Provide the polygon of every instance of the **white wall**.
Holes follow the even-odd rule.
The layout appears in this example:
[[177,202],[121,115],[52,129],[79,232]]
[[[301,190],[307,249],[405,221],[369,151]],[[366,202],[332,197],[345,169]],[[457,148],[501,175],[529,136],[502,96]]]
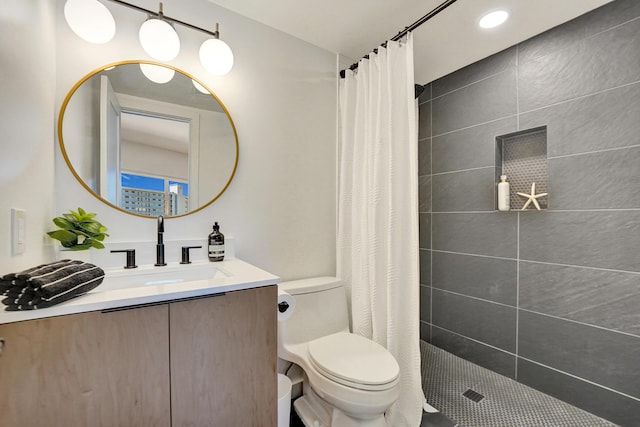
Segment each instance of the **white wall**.
[[209,142],[199,146],[198,181],[198,206],[216,196],[227,183],[233,171],[233,163],[228,160],[235,157],[235,139],[232,128],[226,115],[219,112],[210,111],[202,113],[200,121],[200,140]]
[[[207,73],[198,62],[197,49],[204,38],[203,34],[177,26],[182,42],[181,54],[171,64],[183,69],[202,80],[215,91],[231,113],[239,135],[240,157],[236,175],[227,192],[211,206],[190,216],[167,220],[165,240],[206,238],[214,221],[219,221],[223,233],[236,238],[236,253],[238,257],[281,276],[285,280],[316,275],[335,274],[336,148],[336,55],[202,0],[164,0],[165,15],[210,29],[220,22],[221,37],[232,47],[235,57],[235,68],[226,77],[215,77]],[[56,43],[56,117],[62,101],[75,82],[91,71],[107,63],[128,59],[149,59],[138,45],[137,30],[144,16],[128,8],[105,2],[116,16],[118,27],[116,37],[108,45],[91,45],[76,37],[65,24],[62,12],[64,0],[55,0],[57,26]],[[98,218],[108,227],[112,242],[153,240],[155,236],[155,221],[127,215],[111,209],[90,195],[76,182],[56,148],[56,211],[60,213],[79,206],[98,213]],[[158,8],[155,0],[136,0],[136,4],[149,9]]]
[[[52,224],[50,219],[54,216],[53,203],[54,105],[54,56],[55,52],[53,11],[55,4],[49,0],[4,0],[0,8],[0,57],[2,62],[0,72],[0,275],[19,270],[50,260],[53,255],[50,239],[43,236]],[[10,208],[18,208],[26,210],[26,253],[12,257],[10,242]]]

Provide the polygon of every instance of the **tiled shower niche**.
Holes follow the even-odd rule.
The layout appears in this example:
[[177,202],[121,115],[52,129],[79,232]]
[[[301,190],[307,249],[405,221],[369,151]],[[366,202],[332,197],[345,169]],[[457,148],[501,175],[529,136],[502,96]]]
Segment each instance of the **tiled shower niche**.
[[[510,210],[521,210],[528,199],[517,194],[519,192],[531,194],[531,184],[535,182],[535,194],[548,193],[547,131],[547,126],[543,126],[496,137],[496,183],[500,181],[500,175],[506,175],[510,186]],[[547,209],[548,203],[548,196],[544,196],[537,199],[541,209]],[[532,202],[526,210],[537,210]]]

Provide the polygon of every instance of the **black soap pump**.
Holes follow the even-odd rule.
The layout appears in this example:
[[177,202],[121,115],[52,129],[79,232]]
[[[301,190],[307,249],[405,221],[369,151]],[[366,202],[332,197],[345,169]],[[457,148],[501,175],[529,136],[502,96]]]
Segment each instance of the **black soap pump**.
[[225,250],[224,241],[224,236],[219,230],[219,226],[217,221],[213,226],[213,231],[209,234],[208,239],[208,255],[209,261],[214,262],[223,261],[224,257]]

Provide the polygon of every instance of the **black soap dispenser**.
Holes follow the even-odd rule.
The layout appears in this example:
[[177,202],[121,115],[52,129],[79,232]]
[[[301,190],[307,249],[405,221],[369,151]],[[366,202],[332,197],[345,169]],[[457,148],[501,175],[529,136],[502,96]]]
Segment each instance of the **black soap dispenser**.
[[214,262],[223,261],[224,257],[225,250],[224,241],[224,236],[219,230],[219,226],[217,221],[213,226],[213,231],[209,234],[208,239],[208,255],[209,261]]

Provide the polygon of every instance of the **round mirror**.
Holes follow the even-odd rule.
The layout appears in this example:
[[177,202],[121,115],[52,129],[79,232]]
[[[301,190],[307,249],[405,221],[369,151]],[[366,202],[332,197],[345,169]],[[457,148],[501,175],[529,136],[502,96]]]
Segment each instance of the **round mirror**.
[[227,109],[215,94],[194,77],[174,67],[149,61],[125,61],[107,65],[87,75],[72,88],[62,104],[58,122],[58,136],[62,153],[71,171],[83,186],[102,201],[122,211],[143,217],[180,216],[200,210],[215,201],[228,187],[234,175],[238,159],[238,141],[235,126]]

